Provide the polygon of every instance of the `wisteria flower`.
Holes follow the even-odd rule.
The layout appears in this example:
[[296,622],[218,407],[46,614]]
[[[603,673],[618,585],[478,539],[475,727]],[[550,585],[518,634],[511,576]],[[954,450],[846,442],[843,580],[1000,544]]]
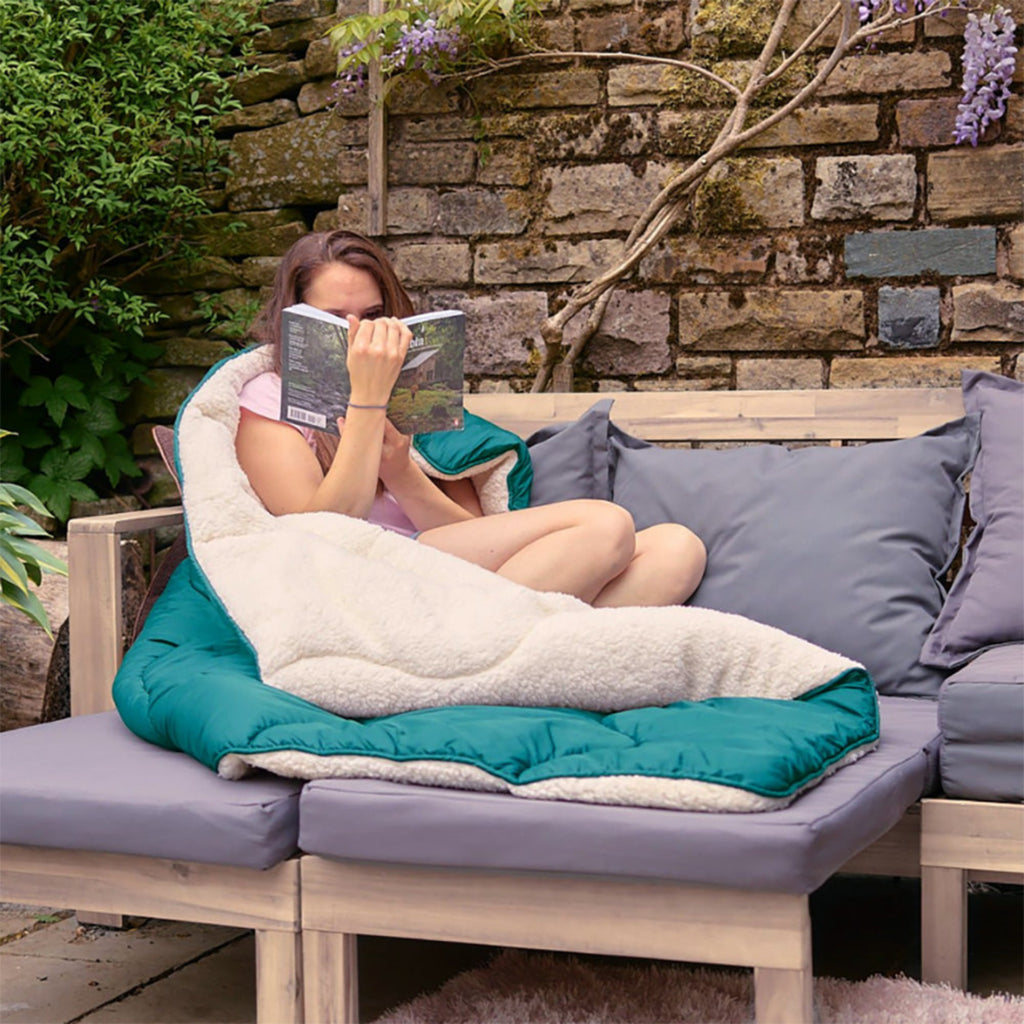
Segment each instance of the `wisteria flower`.
[[1008,11],[1000,6],[991,13],[969,15],[965,33],[965,45],[963,55],[963,91],[953,132],[954,140],[958,145],[968,140],[975,147],[988,125],[1004,116],[1011,93],[1010,86],[1014,72],[1017,49],[1013,41],[1016,24]]
[[[434,82],[441,77],[441,72],[453,64],[463,48],[464,40],[457,26],[441,27],[433,14],[423,10],[409,23],[398,26],[396,31],[390,32],[380,58],[380,66],[384,76],[392,76],[407,71],[424,71]],[[361,52],[366,49],[367,43],[357,42],[338,51],[339,63],[345,70],[338,83],[342,93],[348,95],[365,86],[368,79],[368,62],[358,59]]]
[[871,20],[879,9],[891,4],[892,10],[896,13],[902,15],[910,13],[924,13],[930,8],[945,0],[916,0],[912,3],[907,0],[850,0],[861,22],[865,23]]

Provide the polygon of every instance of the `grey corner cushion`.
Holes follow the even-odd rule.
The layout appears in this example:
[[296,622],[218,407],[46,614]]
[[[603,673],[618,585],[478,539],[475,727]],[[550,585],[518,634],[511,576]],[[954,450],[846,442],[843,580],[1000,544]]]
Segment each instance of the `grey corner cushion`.
[[1000,645],[985,652],[948,677],[941,689],[938,704],[939,723],[941,727],[940,768],[942,787],[947,796],[965,799],[1007,801],[1024,801],[1024,643]]
[[980,450],[970,481],[970,509],[975,525],[965,547],[963,562],[937,620],[924,645],[920,659],[926,664],[946,668],[959,666],[995,646],[1024,642],[1024,384],[995,374],[969,370],[962,375],[965,410],[980,415]]
[[966,417],[910,439],[854,447],[789,449],[771,444],[727,450],[668,450],[645,444],[610,424],[609,453],[613,500],[632,512],[638,529],[666,521],[683,522],[701,537],[709,551],[707,574],[690,603],[742,615],[774,626],[864,663],[882,694],[935,697],[945,674],[918,661],[922,644],[941,607],[943,594],[937,580],[949,567],[958,544],[964,501],[963,479],[972,464],[977,448],[978,418]]

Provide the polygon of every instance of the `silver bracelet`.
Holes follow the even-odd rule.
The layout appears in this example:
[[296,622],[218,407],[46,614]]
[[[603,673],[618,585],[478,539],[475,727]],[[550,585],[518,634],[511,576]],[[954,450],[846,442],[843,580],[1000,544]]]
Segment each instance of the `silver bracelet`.
[[374,405],[353,403],[349,402],[347,408],[366,409],[381,409],[379,410],[387,409],[387,405]]

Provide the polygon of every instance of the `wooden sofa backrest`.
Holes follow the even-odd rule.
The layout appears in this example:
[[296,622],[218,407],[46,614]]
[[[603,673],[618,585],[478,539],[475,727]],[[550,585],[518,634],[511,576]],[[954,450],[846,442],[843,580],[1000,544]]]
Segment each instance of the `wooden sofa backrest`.
[[614,399],[610,417],[629,434],[654,442],[723,442],[816,441],[833,442],[883,440],[910,437],[964,414],[960,388],[933,389],[927,388],[834,390],[570,393],[466,395],[466,408],[525,437],[543,426],[573,420],[601,398]]
[[[738,392],[652,392],[466,395],[466,408],[525,437],[544,426],[575,419],[599,399],[613,398],[612,419],[627,432],[654,443],[823,441],[834,444],[910,437],[964,414],[960,388],[928,389],[915,388]],[[124,536],[181,524],[181,508],[168,507],[71,520],[68,529],[69,594],[72,714],[91,713],[112,708],[110,688],[126,644],[122,612],[120,544]]]

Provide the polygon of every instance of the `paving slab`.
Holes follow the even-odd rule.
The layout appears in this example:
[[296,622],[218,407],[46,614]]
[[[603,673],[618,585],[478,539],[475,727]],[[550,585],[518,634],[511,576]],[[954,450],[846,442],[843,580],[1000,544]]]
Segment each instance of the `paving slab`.
[[193,1024],[197,1022],[216,1022],[220,1024],[256,1024],[255,973],[255,943],[252,935],[248,934],[230,942],[219,950],[79,1019],[78,1024]]
[[124,930],[79,925],[72,915],[30,930],[0,945],[0,1016],[5,1024],[65,1024],[125,994],[246,934],[242,929],[178,922],[150,920],[132,923]]
[[0,903],[0,945],[10,941],[32,930],[36,930],[71,915],[72,911],[21,904]]

